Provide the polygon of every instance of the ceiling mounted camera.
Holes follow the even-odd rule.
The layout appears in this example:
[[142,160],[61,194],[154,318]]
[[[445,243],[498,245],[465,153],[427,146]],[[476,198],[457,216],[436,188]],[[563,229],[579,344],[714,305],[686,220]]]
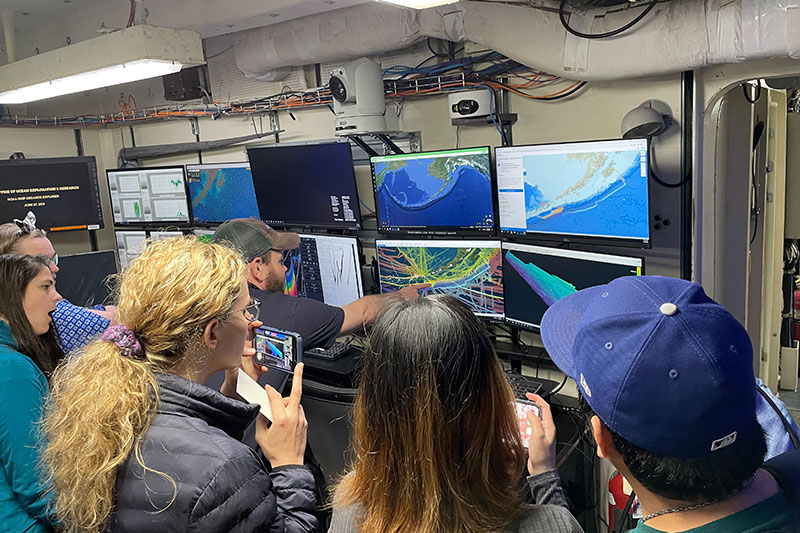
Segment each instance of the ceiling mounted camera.
[[332,70],[329,85],[333,101],[333,108],[335,116],[334,128],[336,136],[342,136],[365,133],[376,133],[388,131],[386,116],[386,109],[383,80],[380,64],[364,57]]

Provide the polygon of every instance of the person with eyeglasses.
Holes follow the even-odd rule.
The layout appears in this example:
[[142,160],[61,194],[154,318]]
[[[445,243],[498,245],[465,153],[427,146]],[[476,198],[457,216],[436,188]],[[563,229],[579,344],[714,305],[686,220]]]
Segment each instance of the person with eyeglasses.
[[[60,301],[53,315],[53,319],[59,342],[65,353],[74,354],[116,322],[117,313],[115,306],[104,306],[98,310],[75,305],[65,299]],[[23,219],[0,225],[0,255],[14,253],[41,257],[46,263],[55,279],[59,271],[57,254],[45,231],[35,227],[36,216],[31,212]]]
[[228,244],[242,254],[247,264],[246,274],[251,296],[258,298],[263,303],[261,319],[265,325],[301,334],[304,348],[330,347],[338,336],[356,331],[373,322],[387,304],[394,298],[413,300],[419,298],[419,290],[430,286],[426,284],[409,286],[390,294],[368,295],[342,307],[332,306],[309,298],[295,297],[284,294],[285,275],[287,270],[285,263],[286,254],[300,246],[299,234],[289,232],[279,232],[259,220],[239,218],[221,224],[214,233],[213,242]]
[[[225,246],[203,243],[192,237],[178,237],[152,243],[122,272],[119,290],[120,324],[110,328],[79,357],[69,358],[53,374],[51,400],[44,418],[45,449],[42,460],[54,488],[54,510],[60,527],[67,531],[123,533],[149,531],[216,532],[222,531],[286,533],[318,531],[314,476],[303,464],[307,424],[301,401],[303,364],[297,365],[289,397],[284,398],[272,388],[266,387],[273,413],[271,426],[259,412],[260,406],[242,401],[234,391],[240,365],[256,352],[245,344],[251,329],[257,326],[260,303],[250,297],[244,275],[246,267],[238,253]],[[255,420],[257,443],[272,467],[270,471],[252,449],[240,441],[245,428]],[[210,375],[225,370],[226,381],[220,393],[204,385]]]

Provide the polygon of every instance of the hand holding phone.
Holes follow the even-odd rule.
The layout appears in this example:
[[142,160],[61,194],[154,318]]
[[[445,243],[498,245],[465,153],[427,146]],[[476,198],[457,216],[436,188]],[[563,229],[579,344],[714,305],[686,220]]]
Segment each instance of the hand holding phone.
[[532,410],[526,410],[526,416],[531,430],[528,445],[528,470],[531,475],[537,475],[556,468],[556,453],[555,449],[556,437],[556,430],[549,404],[537,395],[529,393],[525,395],[529,401],[537,406],[539,410],[539,416],[534,415]]
[[518,425],[522,441],[522,445],[527,449],[529,446],[529,440],[532,432],[531,425],[529,424],[527,415],[528,411],[532,411],[536,417],[540,417],[540,409],[533,401],[517,399],[515,403],[515,407]]

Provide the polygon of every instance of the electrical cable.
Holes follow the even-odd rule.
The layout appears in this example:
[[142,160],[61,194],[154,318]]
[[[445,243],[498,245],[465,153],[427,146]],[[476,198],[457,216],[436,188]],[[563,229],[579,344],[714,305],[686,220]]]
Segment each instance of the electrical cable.
[[661,0],[654,0],[635,18],[627,24],[615,30],[597,34],[586,34],[573,29],[569,26],[564,9],[568,0],[561,0],[559,7],[559,18],[564,29],[571,34],[581,38],[590,39],[599,39],[611,37],[619,34],[634,26],[646,16],[655,6]]
[[360,197],[359,200],[359,201],[362,206],[368,211],[367,215],[374,215],[376,214],[375,210],[371,209]]
[[502,145],[506,147],[507,143],[505,135],[495,118],[496,109],[494,95],[494,90],[487,85],[483,84],[479,84],[475,86],[484,88],[489,91],[490,97],[490,103],[489,107],[490,111],[490,117],[501,138]]
[[655,182],[664,187],[669,188],[678,188],[682,187],[688,183],[691,178],[691,174],[687,173],[679,182],[675,183],[670,183],[666,182],[659,178],[655,172],[653,164],[652,147],[651,141],[648,145],[648,165],[650,176]]
[[753,244],[756,238],[758,229],[758,220],[760,212],[758,205],[758,188],[756,172],[757,160],[757,149],[765,127],[765,123],[759,120],[754,128],[753,135],[753,142],[751,156],[752,161],[750,170],[751,174],[752,201],[751,206],[751,216],[753,219],[753,231],[749,241],[749,245]]
[[224,50],[213,55],[209,56],[206,57],[206,60],[212,59],[220,56],[234,48],[234,45],[231,45],[225,49]]
[[562,390],[566,383],[568,378],[569,377],[565,374],[564,378],[560,384],[556,388],[551,391],[550,395],[551,397],[553,396]]
[[760,82],[755,83],[756,91],[752,99],[751,99],[750,95],[747,90],[748,83],[746,82],[741,84],[745,100],[752,105],[759,101],[762,93],[762,88]]

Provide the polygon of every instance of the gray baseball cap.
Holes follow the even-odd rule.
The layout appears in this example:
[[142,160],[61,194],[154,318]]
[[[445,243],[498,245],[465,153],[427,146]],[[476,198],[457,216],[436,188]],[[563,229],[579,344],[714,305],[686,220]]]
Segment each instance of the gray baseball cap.
[[260,220],[240,218],[228,221],[219,226],[215,232],[211,242],[227,244],[241,253],[247,263],[252,262],[255,258],[262,257],[270,250],[282,251],[296,249],[300,244],[300,238],[297,233],[289,232],[278,232]]

